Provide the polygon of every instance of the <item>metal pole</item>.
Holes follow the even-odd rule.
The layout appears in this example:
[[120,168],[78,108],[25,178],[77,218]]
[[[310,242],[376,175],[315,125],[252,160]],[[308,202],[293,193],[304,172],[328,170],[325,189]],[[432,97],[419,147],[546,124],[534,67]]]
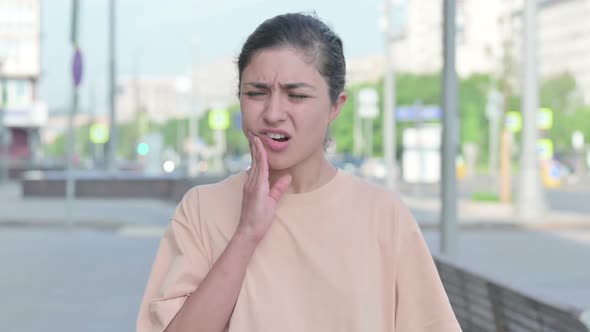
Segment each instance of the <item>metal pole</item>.
[[444,58],[443,79],[443,102],[444,116],[443,121],[442,172],[441,176],[442,182],[441,240],[441,252],[451,257],[456,256],[457,250],[457,203],[455,163],[458,143],[457,108],[457,77],[455,67],[455,53],[456,49],[455,34],[455,28],[456,0],[444,0],[443,15],[444,19],[443,40],[443,54]]
[[[5,114],[7,106],[7,97],[6,80],[3,74],[0,78],[0,87],[2,95],[2,99],[0,101],[0,183],[7,182],[9,177],[8,163],[9,155],[7,143],[7,128],[4,122]],[[2,72],[2,59],[0,59],[0,75]]]
[[366,131],[365,135],[366,143],[365,150],[366,148],[365,154],[366,158],[371,158],[372,156],[373,144],[373,119],[369,118],[364,120],[365,122],[365,127]]
[[117,136],[116,123],[116,51],[115,28],[116,19],[115,15],[116,11],[114,0],[110,0],[109,5],[110,14],[109,19],[109,73],[110,79],[109,90],[110,112],[110,120],[109,139],[107,143],[107,167],[109,171],[116,171],[116,165]]
[[357,103],[354,110],[353,115],[353,155],[358,156],[362,155],[362,152],[361,154],[363,144],[362,129],[361,119],[358,114],[358,103]]
[[498,173],[498,156],[499,146],[498,148],[499,140],[499,136],[500,132],[499,121],[500,120],[498,116],[494,116],[489,119],[490,122],[489,127],[489,167],[488,165],[490,175],[495,179]]
[[[68,124],[66,160],[66,196],[65,213],[66,223],[71,226],[73,222],[72,217],[73,202],[75,198],[75,181],[73,173],[73,166],[72,162],[75,146],[74,117],[76,116],[78,104],[78,88],[74,78],[72,81],[72,103],[68,120]],[[72,15],[71,36],[72,48],[75,54],[78,47],[78,13],[79,9],[78,0],[72,0]]]
[[198,82],[196,80],[196,59],[197,45],[193,41],[192,45],[191,60],[191,103],[189,119],[189,137],[190,142],[189,146],[188,175],[191,177],[196,177],[199,172],[198,167],[199,157],[196,145],[199,135],[199,129],[198,124],[200,111],[197,105],[197,86]]
[[190,177],[194,177],[198,175],[198,155],[196,149],[196,144],[198,137],[198,119],[197,110],[193,101],[192,106],[192,113],[189,117],[189,135],[190,139],[189,150],[189,163],[188,172]]
[[498,174],[498,160],[500,136],[500,122],[502,115],[502,111],[504,107],[503,102],[502,103],[504,96],[495,88],[494,88],[488,92],[486,110],[486,116],[489,122],[489,172],[495,182]]
[[74,119],[77,113],[78,103],[78,91],[77,87],[73,88],[72,104],[68,121],[68,132],[67,149],[66,172],[66,221],[70,226],[73,222],[72,218],[73,202],[75,198],[75,181],[73,171],[73,161],[72,163],[75,147],[75,128]]
[[395,113],[395,80],[392,59],[391,44],[393,40],[392,35],[391,0],[384,0],[384,13],[385,25],[384,40],[385,44],[384,61],[384,89],[383,94],[384,98],[383,133],[383,149],[385,165],[387,170],[386,185],[388,189],[392,190],[395,188],[397,175],[396,158]]
[[539,162],[536,151],[536,144],[538,135],[537,128],[538,94],[537,54],[536,18],[537,0],[526,0],[524,9],[523,34],[523,58],[524,62],[523,97],[522,105],[523,121],[521,159],[519,183],[519,190],[516,210],[518,218],[524,221],[534,221],[543,216],[547,209],[543,189],[540,182]]

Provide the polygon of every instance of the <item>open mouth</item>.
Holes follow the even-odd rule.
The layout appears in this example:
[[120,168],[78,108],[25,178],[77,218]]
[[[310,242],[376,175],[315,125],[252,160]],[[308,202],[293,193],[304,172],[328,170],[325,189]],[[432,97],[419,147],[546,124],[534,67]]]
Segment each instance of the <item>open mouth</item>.
[[266,133],[266,136],[270,138],[275,141],[280,142],[285,142],[289,140],[291,138],[288,136],[283,134],[275,133]]

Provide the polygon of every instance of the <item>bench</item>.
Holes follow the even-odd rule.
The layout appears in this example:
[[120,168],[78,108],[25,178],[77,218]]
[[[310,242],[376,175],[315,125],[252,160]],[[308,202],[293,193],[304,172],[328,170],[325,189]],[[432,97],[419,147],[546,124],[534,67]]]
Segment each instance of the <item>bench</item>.
[[580,309],[544,301],[537,296],[531,295],[481,275],[440,256],[434,256],[435,263],[456,316],[464,332],[549,332],[590,332],[590,311],[584,312]]

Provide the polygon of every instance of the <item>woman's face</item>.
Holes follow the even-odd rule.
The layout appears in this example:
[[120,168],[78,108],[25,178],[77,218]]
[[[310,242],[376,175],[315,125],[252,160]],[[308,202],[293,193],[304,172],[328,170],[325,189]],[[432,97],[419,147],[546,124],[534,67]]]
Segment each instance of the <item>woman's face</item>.
[[266,149],[270,168],[276,170],[287,169],[310,159],[323,157],[324,140],[328,126],[338,115],[347,97],[343,92],[334,105],[329,98],[329,87],[312,62],[307,61],[302,53],[292,48],[282,48],[262,50],[254,55],[242,72],[240,91],[240,101],[242,116],[242,128],[245,134],[251,132],[262,140]]

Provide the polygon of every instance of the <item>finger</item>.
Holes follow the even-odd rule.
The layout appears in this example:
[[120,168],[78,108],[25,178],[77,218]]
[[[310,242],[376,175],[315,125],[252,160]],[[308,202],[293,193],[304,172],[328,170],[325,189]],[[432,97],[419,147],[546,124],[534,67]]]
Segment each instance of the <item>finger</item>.
[[269,167],[268,163],[266,150],[261,140],[259,139],[258,138],[257,145],[257,151],[259,151],[259,159],[258,163],[259,167],[258,166],[259,172],[259,177],[258,181],[263,181],[259,183],[261,184],[265,184],[268,189],[269,173]]
[[259,182],[260,175],[261,159],[261,149],[259,143],[261,144],[260,138],[255,135],[253,141],[255,150],[256,168],[254,171],[253,178],[253,182],[255,186],[258,186]]
[[253,137],[254,137],[250,131],[248,131],[247,136],[248,141],[249,143],[249,147],[251,155],[251,166],[248,172],[248,177],[246,183],[246,185],[251,185],[253,181],[254,177],[255,169],[255,158],[256,160],[255,151],[255,145]]
[[255,140],[256,136],[251,132],[249,132],[250,141],[251,159],[251,168],[254,169],[256,168],[257,159],[256,156],[257,154]]
[[287,174],[278,179],[273,186],[270,191],[269,195],[277,202],[278,202],[288,188],[290,184],[292,179],[291,175]]

